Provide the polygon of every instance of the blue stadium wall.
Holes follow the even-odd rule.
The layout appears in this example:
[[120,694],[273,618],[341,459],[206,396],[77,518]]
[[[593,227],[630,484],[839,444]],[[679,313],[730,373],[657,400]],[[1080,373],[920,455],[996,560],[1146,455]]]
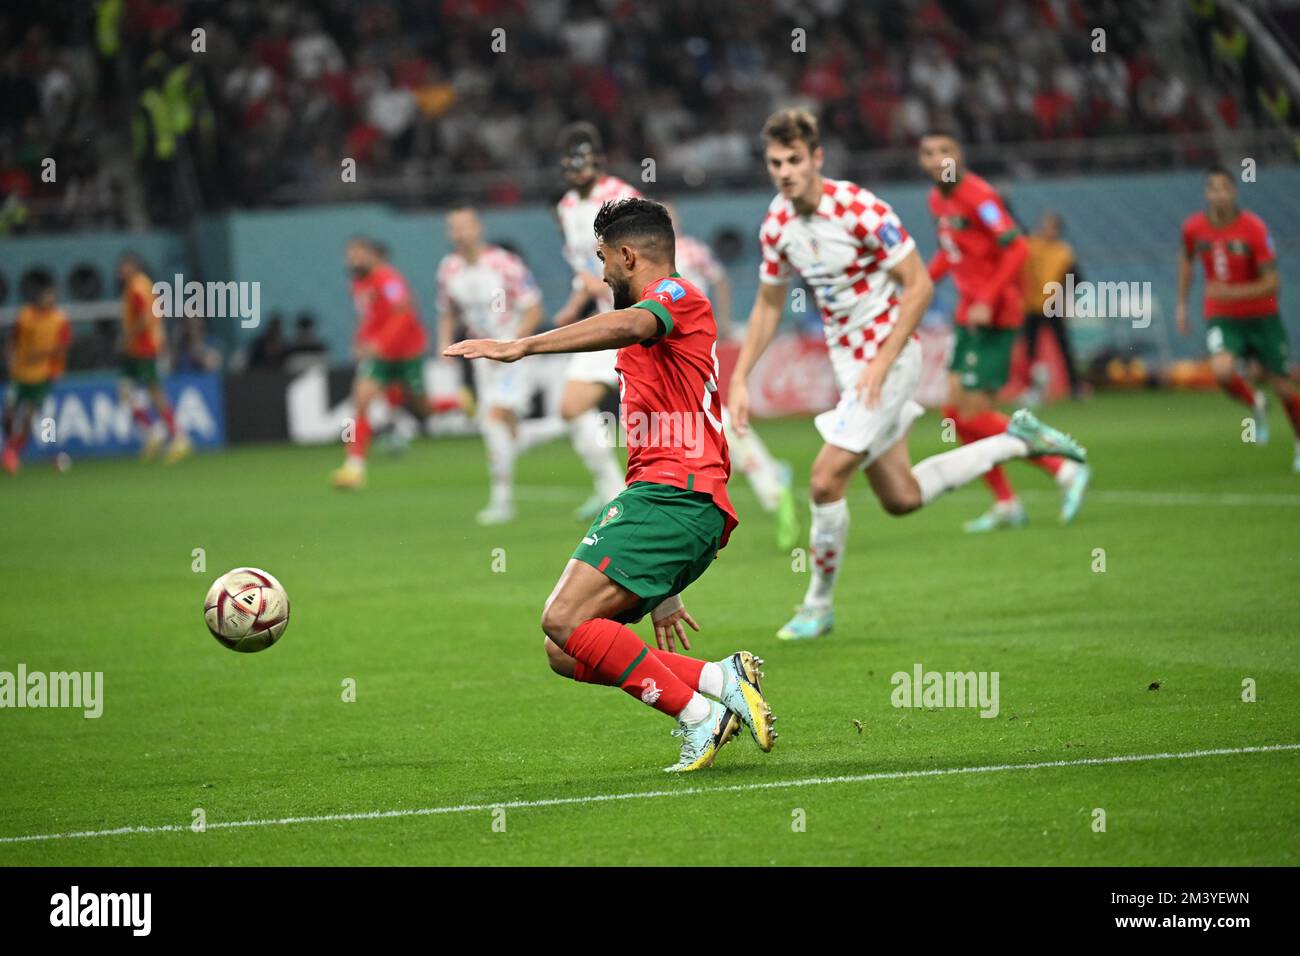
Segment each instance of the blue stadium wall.
[[[313,312],[336,360],[347,360],[354,322],[342,260],[345,239],[356,232],[374,235],[391,245],[394,261],[413,283],[427,321],[433,318],[435,264],[447,250],[441,212],[399,212],[376,203],[243,212],[204,219],[189,233],[159,231],[129,235],[97,233],[11,239],[0,243],[0,270],[9,284],[11,306],[20,276],[33,266],[51,267],[61,282],[79,265],[91,264],[110,277],[116,257],[123,249],[136,249],[150,265],[156,278],[169,278],[178,272],[189,278],[261,282],[261,318],[280,310],[289,325],[300,311]],[[1017,218],[1029,225],[1047,208],[1065,216],[1068,240],[1075,246],[1084,278],[1095,281],[1151,281],[1155,307],[1150,329],[1132,329],[1129,322],[1114,319],[1080,332],[1085,353],[1105,340],[1122,347],[1136,347],[1158,359],[1201,354],[1201,336],[1180,339],[1172,329],[1179,224],[1187,213],[1201,205],[1202,176],[1198,171],[1041,180],[1019,183],[1007,191]],[[764,191],[674,196],[687,232],[712,242],[723,232],[734,231],[744,240],[739,255],[728,264],[735,292],[735,318],[744,319],[755,293],[758,256],[756,233],[771,194]],[[1241,185],[1243,205],[1262,214],[1273,230],[1283,278],[1282,311],[1296,344],[1300,344],[1300,308],[1293,280],[1300,275],[1300,169],[1260,168],[1257,182]],[[550,209],[538,205],[486,212],[487,237],[508,241],[520,249],[533,269],[544,292],[548,313],[557,309],[567,295],[569,276]],[[895,207],[927,256],[934,251],[934,230],[925,205],[926,187],[909,181],[876,187]],[[259,332],[218,320],[211,330],[231,348],[244,344]],[[945,283],[936,302],[935,319],[951,307],[951,283]],[[870,181],[853,170],[827,172]]]

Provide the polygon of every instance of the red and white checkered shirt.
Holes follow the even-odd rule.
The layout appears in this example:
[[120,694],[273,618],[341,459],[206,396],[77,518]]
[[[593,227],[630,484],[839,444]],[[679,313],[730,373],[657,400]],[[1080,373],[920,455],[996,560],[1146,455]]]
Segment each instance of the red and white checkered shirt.
[[484,247],[476,261],[470,264],[459,252],[448,253],[441,261],[437,270],[437,302],[439,313],[444,315],[453,306],[471,334],[476,337],[508,339],[516,336],[524,312],[540,301],[540,293],[531,273],[519,257],[497,246],[488,245]]
[[[596,241],[593,230],[596,214],[605,202],[642,196],[633,186],[613,175],[604,175],[596,182],[588,196],[583,198],[575,188],[566,192],[557,205],[556,210],[564,237],[564,257],[574,271],[573,288],[578,288],[581,283],[577,276],[579,271],[586,271],[600,278],[604,268],[596,256]],[[612,292],[598,300],[600,312],[612,309]]]
[[760,281],[771,284],[786,284],[796,270],[813,290],[820,310],[826,339],[834,360],[837,354],[861,362],[870,361],[897,321],[898,284],[888,275],[916,246],[891,207],[871,192],[851,182],[823,178],[823,194],[813,215],[801,216],[790,201],[778,194],[770,205],[759,235],[762,254]]

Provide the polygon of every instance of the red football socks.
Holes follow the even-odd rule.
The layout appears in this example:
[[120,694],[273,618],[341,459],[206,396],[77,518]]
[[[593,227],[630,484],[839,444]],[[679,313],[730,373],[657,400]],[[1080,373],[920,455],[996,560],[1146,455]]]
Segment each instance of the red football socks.
[[372,429],[367,417],[363,415],[357,419],[354,437],[352,441],[348,443],[348,455],[362,458],[366,458],[372,435]]
[[1248,406],[1254,407],[1255,392],[1240,374],[1234,372],[1232,376],[1223,386],[1224,390],[1231,396]]
[[1300,438],[1300,393],[1293,392],[1289,394],[1283,394],[1280,396],[1285,410],[1293,430],[1297,437]]
[[[682,680],[654,649],[650,648],[632,631],[619,623],[606,619],[593,619],[582,624],[571,634],[564,646],[564,651],[577,662],[574,676],[575,680],[621,687],[624,691],[667,715],[676,718],[692,699],[695,690]],[[704,662],[694,662],[696,683]],[[678,660],[676,666],[685,668]]]

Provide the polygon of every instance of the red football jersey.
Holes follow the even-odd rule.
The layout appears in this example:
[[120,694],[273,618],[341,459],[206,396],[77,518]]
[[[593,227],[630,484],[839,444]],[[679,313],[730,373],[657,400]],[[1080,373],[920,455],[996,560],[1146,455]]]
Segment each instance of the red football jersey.
[[[1183,249],[1187,257],[1200,256],[1206,281],[1215,280],[1231,284],[1250,282],[1260,277],[1262,266],[1275,260],[1273,242],[1265,224],[1256,214],[1242,210],[1233,220],[1221,227],[1214,227],[1204,212],[1195,212],[1185,220],[1182,230]],[[1276,314],[1278,306],[1275,294],[1244,299],[1228,300],[1213,299],[1206,294],[1203,309],[1205,318],[1250,318]]]
[[664,334],[651,340],[618,350],[616,366],[620,381],[620,417],[626,433],[628,450],[627,485],[642,481],[668,485],[709,495],[725,517],[722,547],[738,522],[726,490],[730,469],[729,453],[722,427],[722,400],[718,390],[717,329],[710,302],[696,287],[675,272],[646,284],[635,307],[647,309],[659,319]]
[[1015,328],[1023,322],[1023,295],[1020,275],[1014,276],[999,290],[985,288],[988,278],[996,272],[1005,249],[1020,233],[997,192],[987,181],[968,170],[947,193],[935,186],[929,193],[928,208],[936,220],[939,246],[948,259],[960,300],[955,318],[958,325],[966,325],[966,314],[973,301],[984,301],[991,305],[994,314],[993,325],[998,328]]
[[374,268],[367,276],[353,280],[352,293],[360,321],[357,336],[358,342],[372,344],[381,359],[390,361],[411,359],[422,355],[426,347],[426,333],[420,321],[406,280],[392,265],[384,263]]

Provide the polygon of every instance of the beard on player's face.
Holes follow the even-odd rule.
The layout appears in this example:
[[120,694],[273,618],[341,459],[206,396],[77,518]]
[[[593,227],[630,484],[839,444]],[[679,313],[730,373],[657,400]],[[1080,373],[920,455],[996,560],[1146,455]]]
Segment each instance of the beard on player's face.
[[606,280],[613,293],[613,300],[614,308],[619,310],[630,308],[638,300],[634,297],[629,277],[625,276],[610,276]]

